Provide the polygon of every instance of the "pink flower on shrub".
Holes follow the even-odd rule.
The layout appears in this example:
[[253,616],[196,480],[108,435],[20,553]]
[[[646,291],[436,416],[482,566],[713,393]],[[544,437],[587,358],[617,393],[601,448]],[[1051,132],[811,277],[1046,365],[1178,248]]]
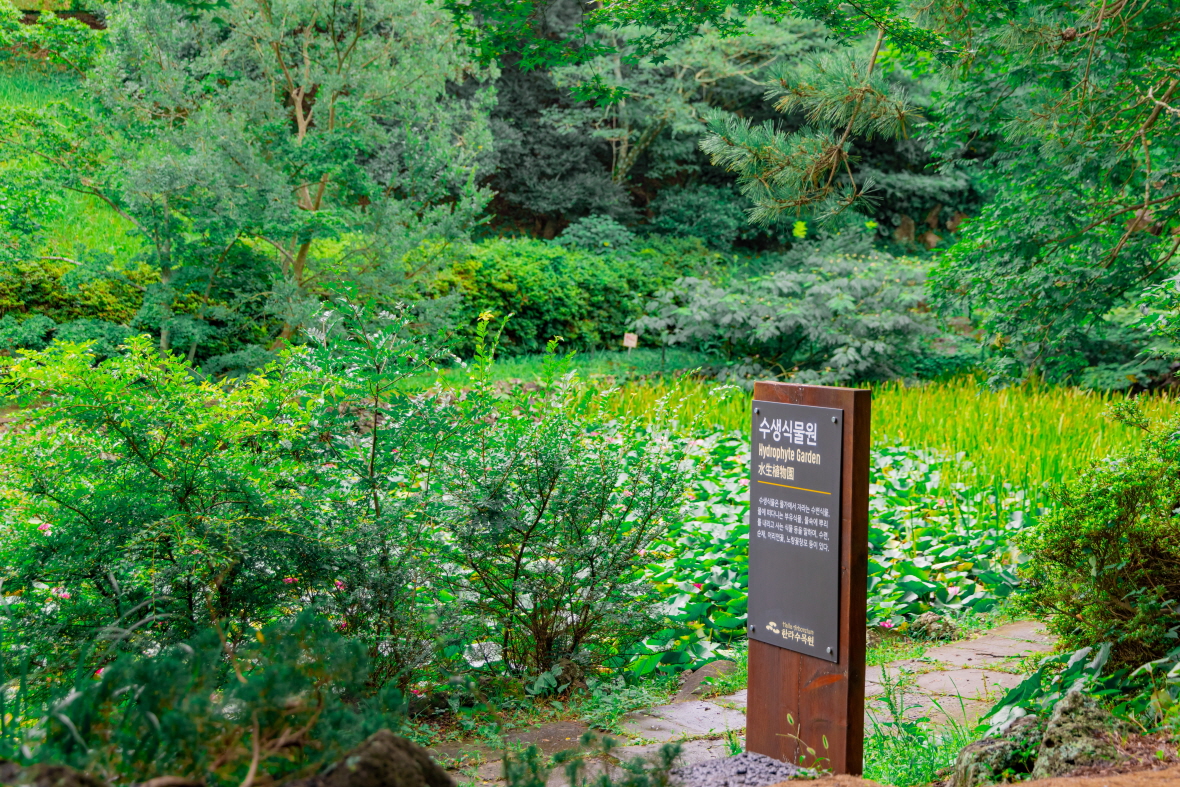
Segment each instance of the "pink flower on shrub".
[[57,587],[59,588],[54,588],[50,591],[51,595],[55,596],[64,600],[69,600],[71,597],[70,593],[63,588]]
[[100,668],[95,671],[94,676],[95,679],[100,679],[103,673],[105,668]]
[[37,528],[39,531],[46,532],[51,529],[51,525],[48,523],[42,523]]
[[887,620],[880,623],[880,627],[890,629],[894,627],[892,621]]
[[341,580],[337,579],[336,581],[335,579],[335,587],[339,590],[343,590],[345,589],[345,585]]
[[295,584],[298,580],[294,577],[289,577],[285,577],[282,581],[287,584]]

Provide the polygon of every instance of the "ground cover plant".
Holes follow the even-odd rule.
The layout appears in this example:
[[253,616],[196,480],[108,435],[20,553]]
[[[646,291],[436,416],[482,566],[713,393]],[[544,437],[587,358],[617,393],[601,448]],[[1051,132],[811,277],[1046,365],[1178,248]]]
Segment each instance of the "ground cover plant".
[[891,671],[887,669],[882,672],[882,693],[879,702],[884,711],[879,718],[873,717],[866,733],[864,776],[884,783],[906,787],[931,783],[943,775],[945,769],[954,764],[960,750],[974,739],[973,731],[954,721],[940,728],[933,728],[928,717],[914,714],[921,706],[908,702],[907,695],[912,688],[913,678],[902,671]]
[[[938,476],[955,459],[901,446],[876,447],[872,454],[869,545],[868,618],[870,626],[904,629],[917,616],[932,609],[948,615],[979,614],[993,610],[1019,588],[1018,569],[1023,560],[1014,543],[1032,512],[1026,495],[1010,488],[972,488],[960,483],[946,489]],[[748,579],[748,441],[742,434],[730,434],[696,441],[695,449],[708,459],[689,494],[693,499],[682,523],[655,545],[648,571],[664,597],[671,626],[646,642],[652,653],[635,661],[633,669],[641,674],[655,670],[695,668],[730,651],[735,644],[744,641]]]

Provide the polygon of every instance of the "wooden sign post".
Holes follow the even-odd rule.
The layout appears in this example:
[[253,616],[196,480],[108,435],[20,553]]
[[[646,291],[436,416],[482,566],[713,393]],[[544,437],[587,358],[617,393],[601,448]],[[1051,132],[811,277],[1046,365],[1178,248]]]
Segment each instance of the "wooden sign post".
[[863,760],[868,504],[871,393],[867,390],[761,382],[754,387],[750,496],[749,665],[746,749],[783,761],[824,767],[838,774],[861,774]]

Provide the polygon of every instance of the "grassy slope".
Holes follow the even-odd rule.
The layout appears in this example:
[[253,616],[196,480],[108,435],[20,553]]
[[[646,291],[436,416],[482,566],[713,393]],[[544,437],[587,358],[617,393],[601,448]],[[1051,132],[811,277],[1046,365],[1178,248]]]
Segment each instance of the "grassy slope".
[[[131,260],[141,249],[140,243],[130,235],[130,224],[97,198],[70,192],[59,194],[59,208],[56,217],[45,225],[45,253],[52,256],[73,257],[81,247],[110,254],[118,261]],[[2,68],[0,72],[0,112],[9,107],[34,108],[56,101],[81,101],[79,81],[66,73],[54,73],[24,68]]]

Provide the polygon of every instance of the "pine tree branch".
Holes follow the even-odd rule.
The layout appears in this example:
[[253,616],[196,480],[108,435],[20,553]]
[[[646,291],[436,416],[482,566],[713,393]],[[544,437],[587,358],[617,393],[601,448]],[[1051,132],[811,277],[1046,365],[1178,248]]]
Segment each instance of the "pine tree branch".
[[[868,85],[868,81],[871,76],[884,39],[885,32],[884,27],[878,27],[878,35],[869,59],[864,88],[861,90],[845,130],[836,147],[841,152],[851,133],[862,106]],[[829,175],[826,186],[830,186],[838,170],[838,162],[833,162]],[[854,195],[857,190],[855,180],[850,180]]]

